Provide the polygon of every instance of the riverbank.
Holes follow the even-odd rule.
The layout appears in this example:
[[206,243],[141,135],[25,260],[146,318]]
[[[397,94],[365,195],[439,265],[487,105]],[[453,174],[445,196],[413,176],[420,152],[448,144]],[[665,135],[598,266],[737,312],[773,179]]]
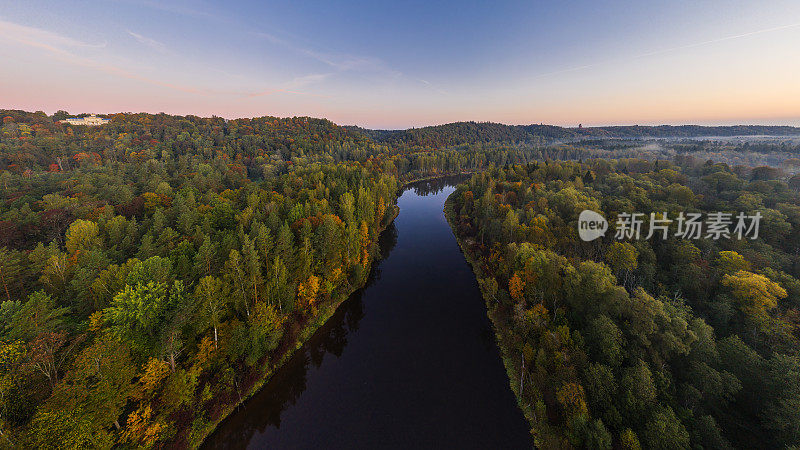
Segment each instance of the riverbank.
[[[341,293],[334,299],[318,306],[318,311],[316,315],[304,324],[289,337],[289,343],[284,342],[278,347],[284,349],[278,354],[268,359],[275,361],[271,364],[267,362],[271,367],[235,402],[226,407],[216,420],[210,422],[201,432],[197,433],[197,439],[188,441],[188,446],[193,449],[201,447],[207,438],[235,411],[263,388],[277,371],[306,343],[311,336],[335,314],[341,304],[367,283],[372,266],[381,258],[376,241],[374,249],[370,256],[369,264],[366,268],[364,279],[347,291]],[[379,235],[388,229],[399,214],[399,208],[396,204],[397,196],[391,208],[391,215],[387,216],[379,231]],[[398,196],[406,187],[402,187],[396,195]]]
[[[308,340],[311,336],[333,316],[342,304],[367,283],[372,266],[381,258],[376,247],[365,270],[365,278],[357,285],[352,287],[346,292],[339,295],[333,300],[319,306],[318,312],[312,319],[307,322],[289,338],[290,343],[283,343],[279,348],[284,347],[279,355],[275,355],[269,360],[274,361],[269,369],[235,402],[226,407],[216,420],[209,422],[205,428],[195,433],[196,439],[189,439],[188,447],[195,449],[200,447],[211,434],[235,411],[264,387],[272,377]],[[461,175],[467,175],[471,172],[454,173],[416,179],[404,183],[395,194],[395,198],[392,204],[391,215],[386,218],[379,231],[379,235],[390,227],[399,214],[397,203],[399,196],[414,183]]]
[[465,259],[469,264],[478,282],[486,308],[486,312],[491,322],[494,334],[508,378],[509,385],[522,412],[531,428],[530,432],[535,441],[537,421],[535,413],[531,405],[523,403],[520,392],[519,362],[513,357],[509,343],[511,337],[505,331],[506,327],[501,316],[492,304],[491,299],[480,282],[485,276],[475,255],[473,255],[465,239],[458,234],[452,202],[452,195],[455,195],[456,191],[445,201],[444,212],[445,217]]
[[[287,338],[290,342],[283,342],[279,349],[279,355],[275,355],[270,359],[271,363],[267,363],[270,367],[237,401],[226,407],[216,420],[209,422],[207,427],[197,434],[200,439],[188,442],[190,448],[199,448],[205,441],[230,415],[262,389],[283,366],[314,334],[321,327],[333,316],[342,304],[367,283],[369,276],[365,276],[361,282],[346,292],[341,294],[334,299],[320,306],[318,313],[291,336]],[[454,173],[443,174],[415,179],[404,183],[398,190],[392,205],[391,215],[386,218],[380,229],[379,234],[383,232],[392,225],[399,213],[397,202],[400,195],[414,184],[423,182],[470,175],[474,172],[463,171]],[[373,265],[379,260],[381,255],[373,251],[369,264],[364,273],[369,274]]]
[[202,448],[383,448],[388,445],[403,448],[531,448],[530,429],[513,396],[477,283],[442,212],[446,198],[464,177],[451,177],[408,185],[396,203],[401,211],[391,228],[380,236],[381,258],[374,264],[366,288],[360,290],[339,306],[337,310],[275,374],[262,390],[229,417],[206,442]]

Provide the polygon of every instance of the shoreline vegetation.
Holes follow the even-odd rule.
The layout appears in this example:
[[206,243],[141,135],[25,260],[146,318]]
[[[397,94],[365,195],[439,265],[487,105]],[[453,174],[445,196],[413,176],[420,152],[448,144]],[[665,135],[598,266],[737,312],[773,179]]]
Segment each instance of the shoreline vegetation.
[[[538,448],[664,449],[681,448],[794,448],[800,440],[800,354],[800,286],[796,248],[800,223],[800,196],[783,180],[762,181],[757,169],[731,168],[724,164],[682,164],[642,160],[592,161],[587,163],[563,162],[508,166],[481,172],[458,186],[445,202],[444,213],[480,288],[512,389]],[[668,211],[671,218],[684,211],[735,215],[736,208],[768,217],[757,239],[729,235],[716,239],[705,236],[681,237],[679,220],[670,221],[662,236],[621,239],[611,233],[588,243],[578,238],[578,216],[585,209],[597,212],[614,224],[627,211]],[[657,225],[652,218],[642,226]]]
[[[280,370],[285,362],[289,360],[314,334],[322,326],[333,316],[341,305],[360,289],[364,288],[369,279],[368,275],[359,286],[355,286],[349,293],[335,300],[320,306],[320,310],[317,316],[303,327],[294,341],[294,345],[284,352],[274,364],[249,391],[222,413],[219,419],[209,424],[198,441],[189,443],[191,448],[200,448],[207,438],[212,435],[221,424],[244,403],[256,394],[268,384],[274,374]],[[394,200],[391,216],[387,216],[385,223],[379,230],[379,234],[385,232],[392,224],[399,214],[400,210],[396,203],[400,195],[414,184],[457,176],[465,176],[474,173],[474,171],[463,171],[459,172],[422,177],[406,182],[400,187]],[[374,264],[379,263],[383,256],[378,254],[379,250],[371,253],[370,264],[366,271],[371,274]]]
[[[507,343],[508,336],[504,326],[492,305],[489,293],[484,290],[483,286],[479,282],[479,287],[486,309],[486,313],[491,322],[496,345],[500,351],[501,358],[507,374],[510,388],[514,394],[517,404],[531,428],[531,435],[535,438],[535,414],[532,408],[524,402],[520,394],[520,380],[514,359],[510,352],[510,347]],[[458,233],[455,221],[455,214],[451,198],[459,192],[455,191],[445,200],[444,214],[465,259],[469,264],[477,281],[486,277],[481,268],[478,259],[473,255],[465,238]]]
[[[299,331],[293,340],[294,342],[279,356],[277,361],[264,374],[245,395],[242,395],[240,399],[220,413],[220,418],[212,423],[202,432],[202,436],[195,442],[189,442],[189,448],[200,448],[208,437],[212,435],[223,422],[243,404],[260,391],[294,354],[297,350],[301,349],[317,330],[325,324],[336,312],[341,305],[360,289],[364,288],[369,279],[368,275],[359,286],[353,286],[349,293],[343,294],[336,299],[319,306],[319,313],[306,323]],[[391,215],[386,217],[385,223],[378,231],[379,236],[388,229],[399,214],[395,199]],[[366,273],[371,274],[374,264],[379,263],[382,256],[378,254],[379,250],[371,251],[370,262],[366,269]],[[405,184],[401,191],[405,189]],[[410,182],[406,185],[414,183]]]
[[[769,345],[789,343],[795,309],[782,304],[768,311],[761,334],[746,334],[749,316],[736,309],[741,296],[729,284],[778,282],[796,304],[796,256],[784,247],[797,239],[800,146],[795,139],[712,141],[650,139],[672,133],[718,134],[719,129],[636,127],[575,130],[544,126],[519,127],[470,122],[392,132],[344,128],[324,119],[264,117],[232,120],[161,114],[112,114],[108,123],[92,127],[59,123],[67,115],[0,109],[0,444],[28,447],[128,447],[197,446],[236,406],[251,395],[368,277],[379,233],[396,217],[396,196],[413,182],[469,172],[492,186],[476,186],[481,191],[495,189],[484,173],[545,177],[527,186],[503,182],[494,198],[468,198],[490,209],[461,211],[457,221],[483,242],[488,232],[504,243],[520,233],[547,239],[569,251],[592,252],[569,240],[575,229],[562,223],[572,211],[547,209],[548,201],[563,209],[575,202],[597,207],[601,195],[591,189],[606,189],[612,207],[663,207],[671,197],[694,207],[712,206],[762,211],[771,223],[767,242],[724,249],[743,256],[753,271],[727,280],[707,246],[663,250],[665,260],[691,261],[678,283],[668,276],[669,269],[653,267],[653,248],[637,247],[639,268],[614,272],[629,289],[656,273],[662,278],[647,287],[660,296],[671,297],[665,286],[691,293],[696,307],[730,333],[737,332],[758,352],[752,359],[763,368],[793,363],[769,358]],[[725,133],[762,133],[765,129],[728,127]],[[714,431],[713,410],[702,410],[707,430]],[[503,287],[510,276],[505,266],[495,281]],[[623,334],[628,330],[606,318],[604,325]],[[746,412],[753,421],[767,420],[752,410]],[[532,388],[526,375],[523,395]],[[772,127],[774,133],[798,131]],[[779,407],[777,396],[766,406]],[[612,413],[606,424],[619,422]],[[621,136],[644,140],[613,140]]]

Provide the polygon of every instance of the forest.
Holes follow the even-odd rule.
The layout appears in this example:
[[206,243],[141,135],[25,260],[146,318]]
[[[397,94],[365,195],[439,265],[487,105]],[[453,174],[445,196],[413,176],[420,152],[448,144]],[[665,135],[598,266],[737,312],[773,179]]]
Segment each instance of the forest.
[[473,170],[511,159],[510,150],[396,150],[325,120],[306,118],[226,119],[119,113],[101,127],[70,126],[57,122],[68,113],[45,114],[0,110],[3,123],[0,138],[0,293],[0,349],[0,445],[37,448],[196,446],[228,412],[262,384],[265,378],[327,318],[341,301],[364,283],[377,253],[377,236],[397,212],[393,202],[403,181]]
[[[365,164],[311,162],[293,167],[292,159],[276,161],[257,155],[260,182],[250,181],[250,151],[255,145],[272,146],[278,154],[323,152],[324,134],[338,131],[325,122],[290,121],[268,126],[273,134],[260,136],[262,142],[206,121],[200,133],[189,122],[148,123],[151,118],[137,117],[108,128],[81,130],[37,119],[27,122],[6,115],[2,145],[7,162],[3,175],[2,248],[0,258],[2,358],[2,429],[4,441],[21,447],[56,448],[174,445],[197,445],[214,423],[255,386],[346,297],[366,279],[379,232],[393,216],[397,179]],[[236,147],[214,148],[214,141],[226,134],[235,136]]]
[[[160,114],[114,114],[107,125],[88,127],[58,123],[70,115],[0,109],[0,446],[23,448],[196,447],[232,409],[254,391],[354,291],[363,285],[378,254],[377,238],[398,213],[394,201],[405,183],[422,178],[477,172],[448,202],[448,216],[479,279],[519,403],[540,446],[604,448],[714,448],[797,445],[800,441],[800,367],[797,351],[800,336],[799,181],[791,161],[780,168],[743,166],[703,161],[712,152],[727,157],[745,150],[671,145],[672,161],[661,160],[661,147],[648,155],[636,146],[580,143],[580,139],[635,136],[798,134],[798,129],[782,127],[703,129],[649,127],[592,129],[464,123],[395,132],[343,127],[324,119],[264,117],[232,120]],[[764,215],[760,241],[578,241],[575,220],[582,209],[601,211],[610,218],[623,211],[758,210]],[[794,154],[779,143],[746,150],[758,154]]]
[[[479,280],[519,404],[531,424],[538,448],[674,448],[795,448],[800,442],[800,259],[797,252],[800,235],[800,196],[782,180],[763,179],[759,170],[686,160],[681,164],[634,159],[516,164],[477,174],[448,198],[446,214]],[[676,239],[674,220],[666,239],[617,239],[612,232],[591,243],[578,238],[577,219],[582,210],[598,211],[613,224],[623,212],[658,212],[661,217],[674,217],[678,212],[757,211],[763,216],[758,239]]]

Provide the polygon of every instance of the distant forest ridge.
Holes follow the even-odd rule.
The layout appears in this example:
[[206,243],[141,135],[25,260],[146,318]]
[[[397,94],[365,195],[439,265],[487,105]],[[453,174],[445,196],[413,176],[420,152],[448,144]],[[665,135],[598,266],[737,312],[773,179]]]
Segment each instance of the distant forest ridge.
[[371,130],[358,127],[345,127],[364,134],[377,141],[425,146],[450,146],[482,142],[507,143],[545,143],[590,138],[681,138],[704,137],[759,136],[800,136],[800,127],[784,126],[744,125],[728,126],[670,125],[648,126],[619,126],[568,128],[551,125],[509,125],[487,122],[458,122],[448,124],[401,130]]
[[[543,145],[585,139],[680,138],[751,136],[800,136],[800,127],[755,125],[714,126],[685,125],[581,127],[563,127],[542,124],[522,125],[510,125],[488,122],[456,122],[448,124],[401,130],[376,130],[353,126],[340,126],[328,120],[308,117],[283,118],[268,116],[227,120],[217,116],[204,118],[192,115],[182,116],[164,114],[132,113],[119,113],[100,115],[111,120],[110,126],[115,126],[115,117],[120,127],[132,119],[152,124],[172,124],[186,121],[195,125],[211,127],[256,126],[269,133],[296,133],[298,124],[306,124],[311,128],[306,130],[329,139],[351,139],[357,141],[373,141],[400,147],[423,147],[436,148],[485,143],[490,144],[536,144]],[[42,112],[31,113],[19,110],[0,109],[0,118],[6,123],[52,124],[73,115],[61,110],[50,116]]]

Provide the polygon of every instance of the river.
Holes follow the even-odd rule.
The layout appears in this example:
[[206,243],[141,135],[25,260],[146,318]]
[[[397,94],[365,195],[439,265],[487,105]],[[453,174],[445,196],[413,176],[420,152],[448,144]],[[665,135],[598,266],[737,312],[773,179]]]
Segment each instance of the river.
[[416,183],[404,191],[398,201],[400,212],[393,225],[381,234],[382,259],[374,266],[367,286],[353,294],[301,349],[283,366],[263,388],[222,423],[203,448],[299,448],[318,449],[341,448],[532,448],[529,428],[513,397],[474,275],[459,248],[443,214],[444,201],[453,190],[453,178]]

